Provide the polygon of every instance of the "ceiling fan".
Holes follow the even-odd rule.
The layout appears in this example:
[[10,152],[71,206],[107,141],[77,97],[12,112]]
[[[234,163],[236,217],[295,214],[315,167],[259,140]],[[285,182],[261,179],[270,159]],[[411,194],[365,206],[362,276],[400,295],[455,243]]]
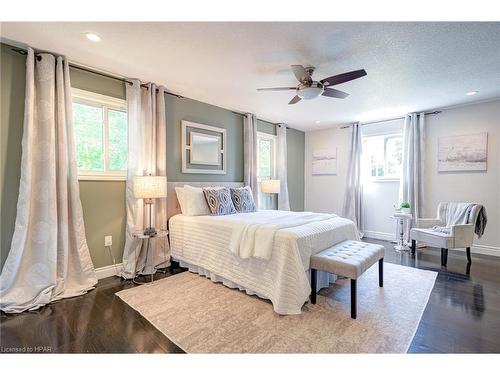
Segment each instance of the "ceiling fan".
[[291,65],[292,70],[299,83],[300,84],[296,87],[257,88],[258,91],[278,91],[295,90],[296,94],[288,104],[295,104],[302,99],[308,100],[323,96],[344,99],[350,94],[329,87],[356,79],[367,75],[366,71],[363,69],[344,73],[325,78],[319,81],[314,81],[312,75],[315,69],[314,67],[304,67],[301,65]]

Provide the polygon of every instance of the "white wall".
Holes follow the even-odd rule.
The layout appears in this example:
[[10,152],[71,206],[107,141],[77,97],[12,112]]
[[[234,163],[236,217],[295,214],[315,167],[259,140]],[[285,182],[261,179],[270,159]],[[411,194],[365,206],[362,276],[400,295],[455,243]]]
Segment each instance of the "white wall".
[[[439,201],[470,201],[484,204],[488,214],[488,222],[485,234],[480,240],[476,240],[473,251],[486,253],[500,256],[500,100],[483,103],[444,110],[440,114],[427,117],[425,190],[425,216],[433,217]],[[305,210],[341,214],[345,183],[350,129],[328,129],[308,132],[305,139]],[[444,173],[437,173],[437,144],[439,136],[488,132],[488,172]],[[399,182],[373,182],[364,186],[363,218],[365,223],[364,231],[369,236],[388,239],[394,237],[394,224],[389,217],[398,199]],[[311,156],[314,148],[338,147],[338,176],[311,176]],[[379,129],[401,126],[395,122],[391,123],[381,123]],[[373,131],[376,126],[365,126],[363,132]]]
[[[477,250],[500,255],[500,100],[492,102],[484,103],[446,110],[435,116],[428,116],[427,123],[425,177],[425,214],[435,216],[435,210],[439,201],[458,201],[482,203],[486,208],[488,215],[488,222],[484,236],[474,243],[479,246]],[[437,173],[437,150],[438,138],[442,136],[469,134],[480,132],[488,132],[488,149],[487,172],[460,172]]]

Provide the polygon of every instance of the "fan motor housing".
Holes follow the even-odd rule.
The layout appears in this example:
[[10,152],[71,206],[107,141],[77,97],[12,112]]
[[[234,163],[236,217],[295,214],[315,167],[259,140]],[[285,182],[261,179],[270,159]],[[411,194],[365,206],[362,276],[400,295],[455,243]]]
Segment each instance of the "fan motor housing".
[[307,100],[313,99],[321,95],[324,91],[324,87],[322,83],[315,81],[311,82],[313,83],[307,84],[300,84],[297,88],[296,94],[302,99]]

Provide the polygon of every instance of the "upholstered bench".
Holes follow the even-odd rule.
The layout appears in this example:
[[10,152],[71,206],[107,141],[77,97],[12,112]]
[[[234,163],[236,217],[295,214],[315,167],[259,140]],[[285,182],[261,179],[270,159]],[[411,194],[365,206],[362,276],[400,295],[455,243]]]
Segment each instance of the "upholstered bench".
[[356,283],[358,278],[375,263],[379,261],[379,286],[383,288],[383,267],[384,247],[380,245],[348,240],[340,243],[321,252],[312,256],[310,260],[311,278],[311,303],[316,304],[316,291],[317,287],[316,282],[317,271],[322,271],[346,277],[351,279],[351,317],[356,320],[357,310],[357,298]]

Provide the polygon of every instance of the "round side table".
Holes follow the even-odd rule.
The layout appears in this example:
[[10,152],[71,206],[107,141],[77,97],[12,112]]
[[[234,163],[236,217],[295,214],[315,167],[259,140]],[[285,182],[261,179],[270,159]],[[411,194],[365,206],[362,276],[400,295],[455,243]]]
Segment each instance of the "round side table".
[[[144,247],[144,242],[146,242],[145,251],[145,258],[147,261],[151,247],[151,241],[158,238],[165,238],[168,234],[168,230],[159,230],[153,234],[145,234],[142,232],[138,232],[133,234],[134,238],[141,240],[141,249],[137,255],[137,249],[136,247],[135,262],[135,274],[132,280],[134,283],[140,285],[148,283],[148,282],[137,281],[137,277],[143,275],[148,275],[148,274],[144,274],[137,270],[137,266],[138,258],[141,252]],[[154,272],[149,274],[151,276],[151,280],[149,282],[154,282]]]
[[413,214],[408,214],[396,212],[390,218],[396,220],[397,225],[397,229],[399,236],[397,243],[394,247],[396,251],[401,252],[406,252],[410,251],[410,247],[409,247],[404,239],[404,224],[407,220],[410,226]]

